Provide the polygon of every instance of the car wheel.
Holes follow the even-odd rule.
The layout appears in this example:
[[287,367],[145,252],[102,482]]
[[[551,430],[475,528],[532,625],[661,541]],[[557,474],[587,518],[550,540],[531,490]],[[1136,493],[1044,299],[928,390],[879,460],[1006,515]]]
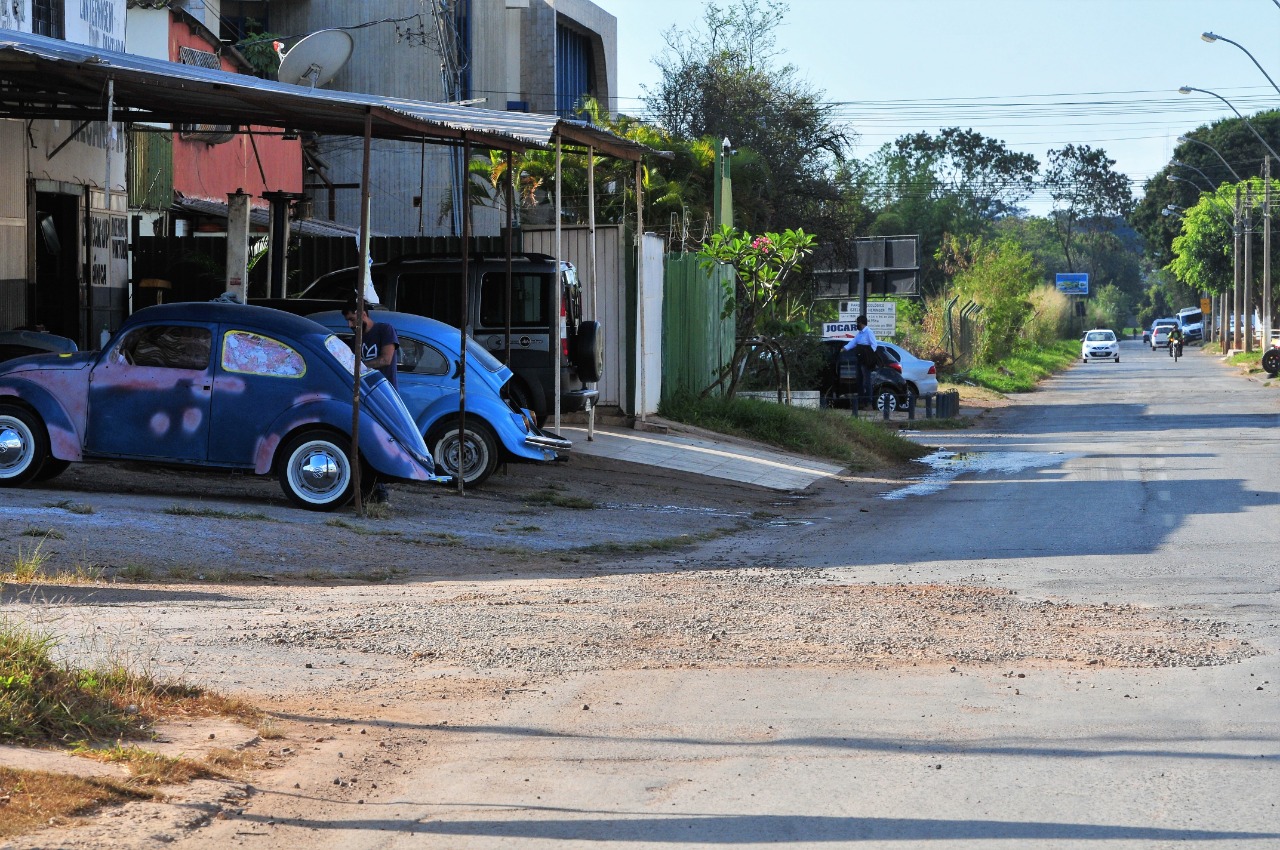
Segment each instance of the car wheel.
[[48,437],[43,424],[37,416],[23,408],[12,405],[0,405],[0,486],[21,486],[36,479],[49,458],[49,446]]
[[880,411],[888,411],[891,413],[897,410],[899,406],[898,398],[895,392],[885,387],[881,387],[876,390],[874,395],[876,409]]
[[603,367],[603,339],[600,323],[596,321],[582,321],[578,324],[574,348],[574,367],[580,380],[585,383],[599,382]]
[[444,474],[456,477],[461,473],[465,486],[479,487],[496,469],[499,458],[496,438],[491,429],[484,423],[468,419],[460,442],[457,420],[436,426],[426,440],[436,465]]
[[1280,349],[1268,349],[1262,356],[1261,361],[1261,366],[1268,375],[1273,378],[1280,374]]
[[319,511],[330,511],[342,506],[352,499],[354,491],[353,475],[348,455],[350,443],[347,437],[326,431],[313,430],[302,433],[290,441],[280,454],[279,476],[282,490],[294,504],[305,509]]
[[1115,360],[1116,364],[1120,362],[1120,357],[1117,355],[1114,360]]

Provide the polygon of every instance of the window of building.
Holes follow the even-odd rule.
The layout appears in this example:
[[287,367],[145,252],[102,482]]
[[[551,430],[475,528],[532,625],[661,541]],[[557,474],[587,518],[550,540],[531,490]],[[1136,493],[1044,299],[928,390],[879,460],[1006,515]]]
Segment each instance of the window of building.
[[561,118],[575,118],[582,96],[594,93],[593,77],[594,57],[591,40],[585,35],[562,25],[557,25],[556,77],[556,111]]
[[32,15],[32,31],[36,34],[65,40],[64,11],[64,0],[33,0]]

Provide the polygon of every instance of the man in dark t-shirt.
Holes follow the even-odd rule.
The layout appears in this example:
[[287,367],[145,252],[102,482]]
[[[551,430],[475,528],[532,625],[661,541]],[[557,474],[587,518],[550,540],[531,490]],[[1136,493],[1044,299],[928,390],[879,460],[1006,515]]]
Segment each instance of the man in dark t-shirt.
[[[363,366],[379,370],[393,386],[397,387],[398,336],[394,327],[389,324],[375,321],[366,309],[364,316],[364,324],[362,339],[363,350],[360,355]],[[354,331],[357,317],[357,305],[349,301],[343,311],[344,317]]]
[[[375,322],[367,309],[363,317],[363,331],[361,335],[362,351],[359,355],[364,367],[377,370],[382,373],[389,383],[397,389],[398,335],[394,327],[387,323]],[[389,488],[384,482],[378,482],[374,487],[371,494],[371,502],[385,504],[389,502]],[[353,298],[343,309],[343,315],[351,328],[355,330],[358,312],[356,303]],[[354,336],[351,342],[354,348]]]

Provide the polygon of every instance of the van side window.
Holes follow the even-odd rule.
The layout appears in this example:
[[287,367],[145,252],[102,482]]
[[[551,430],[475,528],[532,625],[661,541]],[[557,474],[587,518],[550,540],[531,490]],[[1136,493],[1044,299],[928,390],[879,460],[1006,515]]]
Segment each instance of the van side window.
[[429,317],[456,327],[461,324],[461,306],[460,275],[456,273],[404,273],[399,275],[396,309],[401,312]]
[[[511,317],[512,325],[518,327],[529,326],[544,327],[549,325],[551,308],[550,301],[550,275],[530,273],[512,273],[512,306]],[[492,328],[506,327],[506,275],[504,271],[485,274],[482,281],[480,313],[481,326]]]

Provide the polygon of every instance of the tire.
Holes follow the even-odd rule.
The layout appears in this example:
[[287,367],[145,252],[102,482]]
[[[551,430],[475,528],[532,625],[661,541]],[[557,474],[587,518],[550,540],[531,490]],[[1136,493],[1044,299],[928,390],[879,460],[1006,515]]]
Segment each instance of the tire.
[[874,395],[876,409],[880,411],[888,410],[891,414],[899,408],[898,396],[892,390],[882,386],[876,389]]
[[1119,363],[1120,361],[1120,357],[1116,355],[1114,363]]
[[[478,487],[492,474],[498,465],[499,455],[496,437],[488,425],[469,417],[461,439],[462,473],[464,485],[468,487]],[[432,453],[433,460],[442,474],[459,476],[459,447],[457,420],[437,425],[427,437],[426,442]]]
[[514,379],[507,384],[507,395],[510,401],[519,408],[533,411],[539,424],[545,421],[546,411],[542,409],[535,403],[533,395],[526,385],[518,379]]
[[69,461],[54,458],[50,456],[45,462],[43,466],[35,477],[35,480],[41,482],[51,480],[55,478],[67,469],[71,465]]
[[1280,349],[1273,348],[1267,350],[1263,355],[1261,359],[1261,366],[1267,373],[1270,377],[1274,378],[1280,375]]
[[578,378],[585,383],[599,382],[603,368],[603,338],[600,323],[596,321],[581,321],[578,325],[574,343],[574,365]]
[[332,511],[348,503],[354,495],[354,482],[348,454],[350,445],[349,438],[329,431],[313,430],[301,433],[286,444],[279,455],[278,472],[282,489],[287,497],[298,507],[316,511]]
[[50,451],[47,432],[39,417],[23,408],[13,405],[0,405],[0,486],[11,487],[21,486],[36,480],[49,459]]

